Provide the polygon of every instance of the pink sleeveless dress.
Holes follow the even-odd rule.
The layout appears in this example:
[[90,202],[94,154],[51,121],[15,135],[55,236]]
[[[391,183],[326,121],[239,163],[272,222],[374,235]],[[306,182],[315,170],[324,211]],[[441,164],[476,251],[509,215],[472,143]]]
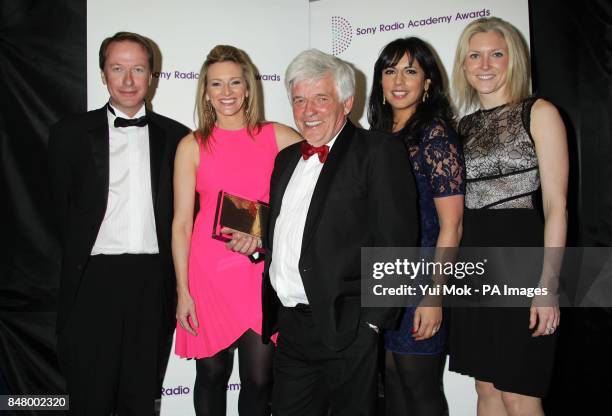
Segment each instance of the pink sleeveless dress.
[[261,294],[263,263],[253,264],[246,256],[227,250],[224,243],[211,238],[218,193],[222,190],[245,198],[269,202],[269,184],[275,157],[278,152],[273,123],[264,124],[254,138],[249,136],[246,129],[231,131],[215,127],[209,142],[209,150],[200,145],[200,160],[196,175],[196,190],[199,195],[200,209],[195,219],[189,254],[188,272],[189,290],[195,304],[198,322],[197,336],[193,336],[177,325],[175,348],[176,354],[184,358],[200,358],[209,357],[228,347],[249,329],[261,334],[262,319]]

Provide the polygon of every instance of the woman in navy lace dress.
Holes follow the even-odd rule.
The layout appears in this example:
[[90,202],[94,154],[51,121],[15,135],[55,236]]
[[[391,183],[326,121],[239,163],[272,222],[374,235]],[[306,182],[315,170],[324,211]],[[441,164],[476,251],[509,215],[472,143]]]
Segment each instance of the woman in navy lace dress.
[[[373,84],[368,107],[368,118],[372,129],[391,132],[406,143],[419,192],[422,247],[456,247],[461,238],[465,183],[465,171],[461,147],[453,126],[453,114],[444,85],[441,71],[431,47],[417,37],[396,39],[384,47],[374,66]],[[385,379],[386,415],[443,415],[447,407],[442,385],[442,377],[446,356],[446,327],[441,306],[406,307],[399,329],[385,332],[386,364]]]

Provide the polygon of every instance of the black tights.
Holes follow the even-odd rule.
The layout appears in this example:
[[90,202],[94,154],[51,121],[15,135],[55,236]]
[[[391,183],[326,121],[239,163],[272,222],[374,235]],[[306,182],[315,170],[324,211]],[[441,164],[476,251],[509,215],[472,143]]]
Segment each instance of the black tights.
[[[261,341],[261,336],[248,329],[232,346],[238,348],[239,362],[239,370],[241,385],[238,404],[239,415],[267,416],[271,414],[269,405],[272,382],[272,363],[273,349],[272,344],[264,345]],[[233,356],[230,352],[230,347],[211,357],[196,360],[196,377],[193,394],[195,411],[197,416],[226,416],[226,398],[227,386],[232,369],[232,360]]]
[[430,355],[409,355],[397,354],[386,350],[385,365],[385,400],[386,416],[440,416],[448,414],[448,408],[443,389],[443,375],[446,358],[446,354]]

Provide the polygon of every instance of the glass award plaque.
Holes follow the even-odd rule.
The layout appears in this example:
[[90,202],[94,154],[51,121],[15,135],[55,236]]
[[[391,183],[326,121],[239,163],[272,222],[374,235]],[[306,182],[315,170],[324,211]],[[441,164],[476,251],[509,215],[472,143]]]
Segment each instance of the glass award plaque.
[[269,211],[269,205],[260,201],[254,201],[224,192],[220,190],[218,198],[213,228],[212,237],[219,240],[227,242],[232,238],[221,233],[221,228],[226,227],[261,239],[267,223]]

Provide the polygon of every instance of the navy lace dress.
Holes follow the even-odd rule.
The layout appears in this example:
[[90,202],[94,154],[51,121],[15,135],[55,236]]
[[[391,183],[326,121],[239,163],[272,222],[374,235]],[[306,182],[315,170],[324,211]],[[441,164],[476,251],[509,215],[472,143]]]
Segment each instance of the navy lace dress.
[[[409,154],[419,193],[419,205],[421,220],[421,235],[420,242],[422,247],[435,247],[439,232],[439,220],[433,199],[465,194],[465,168],[461,146],[458,136],[452,128],[439,123],[434,123],[431,127],[424,131],[422,137],[417,142],[408,145]],[[409,307],[405,309],[399,329],[385,332],[385,346],[387,350],[402,354],[428,355],[444,353],[446,348],[446,319],[438,332],[431,338],[420,341],[415,341],[412,336],[412,330],[415,307]]]

